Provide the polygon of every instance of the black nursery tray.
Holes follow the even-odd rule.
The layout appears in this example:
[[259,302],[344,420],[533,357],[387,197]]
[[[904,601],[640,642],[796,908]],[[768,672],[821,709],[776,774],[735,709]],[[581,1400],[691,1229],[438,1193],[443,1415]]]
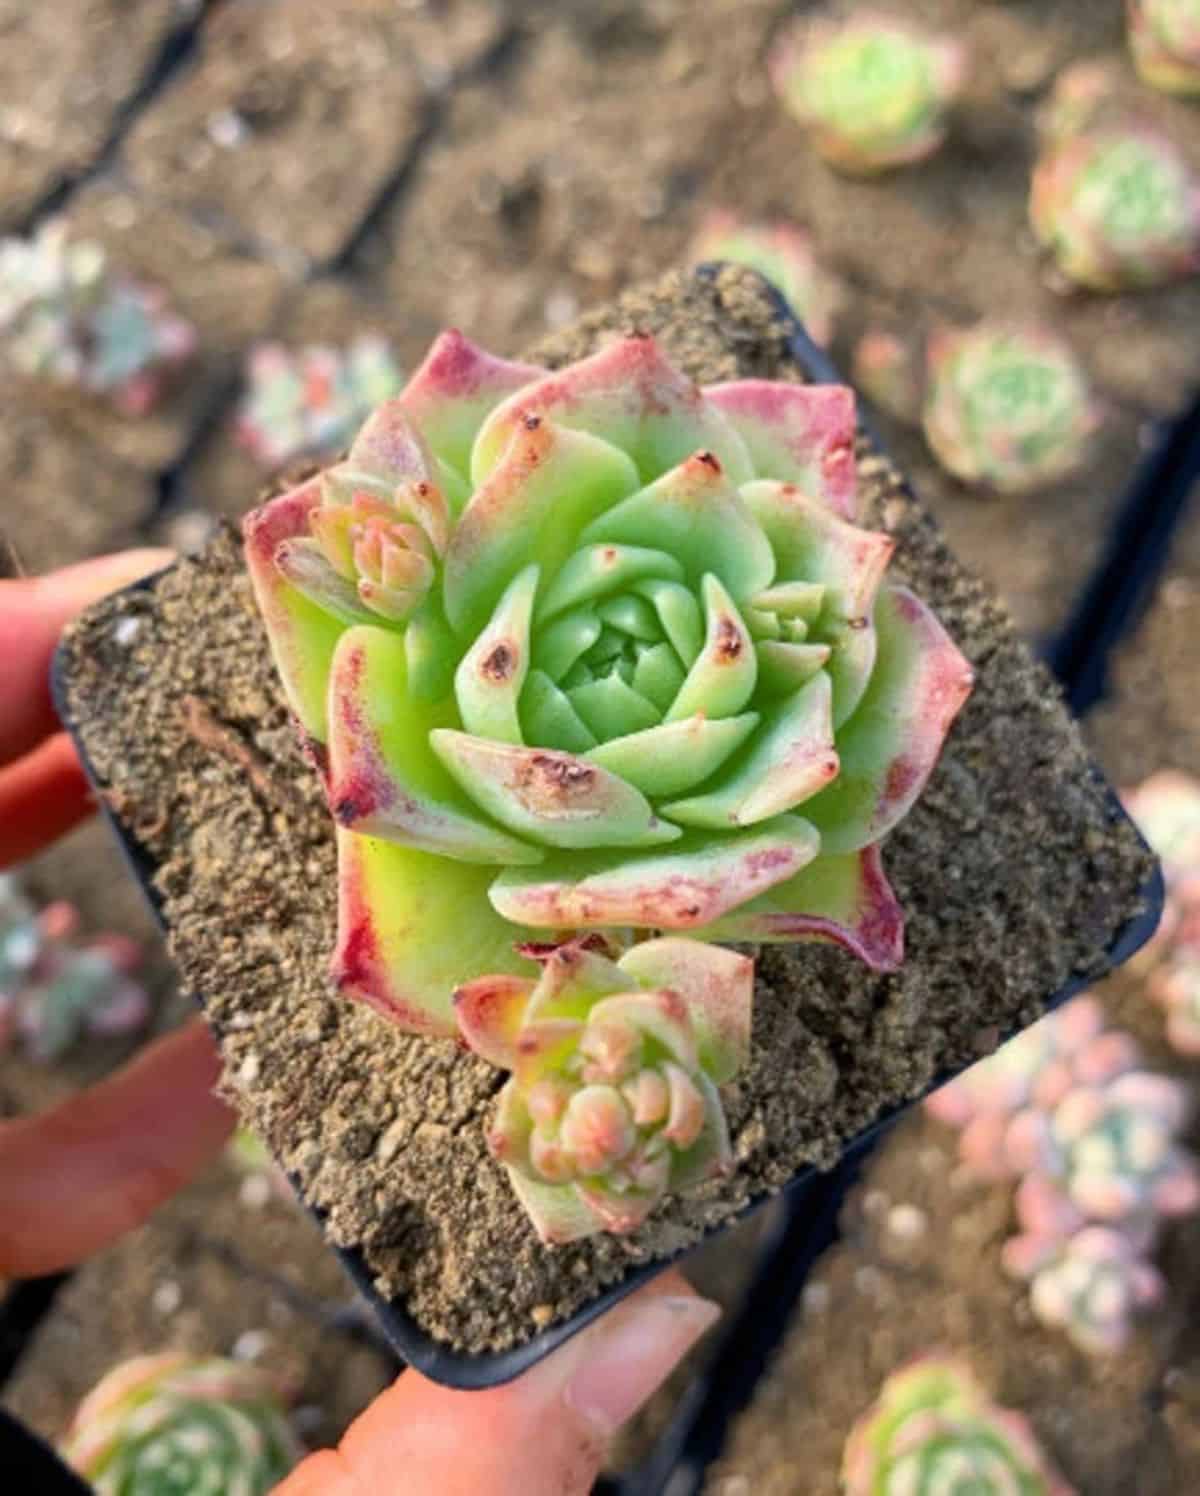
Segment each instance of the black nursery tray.
[[[375,1288],[372,1270],[360,1250],[335,1247],[346,1270],[373,1309],[390,1341],[405,1360],[436,1380],[458,1388],[471,1389],[499,1384],[521,1373],[686,1252],[632,1268],[617,1283],[604,1289],[566,1318],[506,1351],[470,1353],[452,1348],[423,1329],[400,1302],[383,1298]],[[165,925],[163,902],[155,883],[156,860],[114,809],[110,787],[94,766],[82,725],[76,720],[67,673],[72,658],[69,641],[59,652],[54,677],[55,698],[63,721],[72,734],[111,823],[144,890]],[[1161,882],[1155,869],[1140,890],[1140,912],[1117,931],[1102,958],[1093,952],[1093,965],[1111,969],[1126,960],[1147,940],[1158,920],[1162,896]],[[833,367],[781,304],[775,327],[781,329],[791,357],[814,382],[842,381]],[[825,1177],[811,1166],[799,1170],[784,1188],[801,1217],[825,1189]],[[842,1146],[846,1156],[857,1154],[917,1098],[912,1096],[902,1105],[893,1107]],[[1041,1008],[1058,1004],[1098,976],[1093,968],[1087,976],[1065,982],[1051,997],[1038,996]],[[711,294],[717,271],[709,267],[680,295],[697,299]],[[1126,820],[1114,794],[1108,791],[1107,814],[1113,824]],[[723,1227],[761,1207],[771,1195],[763,1193],[737,1215],[723,1220]],[[947,1071],[939,1075],[931,1089],[951,1078]],[[153,579],[140,585],[141,591],[154,587]],[[1121,892],[1122,908],[1131,891]],[[313,1212],[324,1225],[321,1211]]]

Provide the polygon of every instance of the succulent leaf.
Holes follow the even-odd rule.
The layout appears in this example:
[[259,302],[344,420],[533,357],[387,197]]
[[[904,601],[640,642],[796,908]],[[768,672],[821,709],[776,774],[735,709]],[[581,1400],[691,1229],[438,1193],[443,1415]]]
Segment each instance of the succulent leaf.
[[518,1198],[544,1243],[561,1244],[602,1230],[623,1233],[636,1229],[667,1194],[688,1189],[728,1167],[732,1153],[717,1084],[731,1078],[748,1055],[754,966],[748,957],[676,937],[636,945],[616,962],[569,942],[547,953],[538,983],[473,981],[454,994],[461,1035],[477,1054],[513,1072],[500,1094],[489,1135],[489,1146],[508,1171]]

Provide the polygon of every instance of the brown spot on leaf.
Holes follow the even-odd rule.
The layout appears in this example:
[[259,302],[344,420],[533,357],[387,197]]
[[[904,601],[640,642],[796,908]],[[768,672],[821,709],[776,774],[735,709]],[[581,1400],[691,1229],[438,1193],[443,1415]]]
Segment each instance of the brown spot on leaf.
[[744,646],[744,639],[740,629],[730,616],[723,616],[717,625],[715,644],[715,653],[718,663],[732,663],[741,656]]
[[497,683],[501,683],[511,678],[515,670],[517,654],[508,641],[500,641],[481,662],[480,671],[485,678]]

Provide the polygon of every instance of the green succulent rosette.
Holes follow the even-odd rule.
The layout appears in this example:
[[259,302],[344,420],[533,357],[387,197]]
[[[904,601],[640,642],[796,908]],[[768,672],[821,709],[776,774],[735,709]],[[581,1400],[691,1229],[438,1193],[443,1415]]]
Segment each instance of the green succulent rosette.
[[496,360],[452,332],[440,338],[405,390],[368,420],[343,462],[247,516],[247,561],[286,694],[324,773],[339,849],[339,930],[333,965],[335,984],[413,1031],[454,1034],[453,991],[481,975],[527,977],[524,949],[590,932],[666,931],[733,941],[834,939],[881,971],[899,963],[903,918],[883,874],[878,842],[915,802],[971,684],[971,669],[928,608],[907,589],[883,582],[893,540],[855,526],[854,404],[849,389],[751,380],[701,389],[674,369],[651,338],[633,336],[558,372]]
[[1084,461],[1097,418],[1084,373],[1069,346],[1045,328],[984,322],[964,330],[941,333],[931,339],[927,352],[928,375],[923,421],[926,438],[941,464],[964,482],[984,485],[1002,493],[1022,493],[1047,485],[1076,470]]
[[1200,182],[1172,140],[1140,124],[1112,124],[1052,138],[1035,168],[1030,196],[1030,218],[1034,233],[1064,276],[1078,284],[1101,292],[1157,286],[1200,269]]
[[63,1446],[64,1457],[103,1496],[265,1496],[293,1469],[304,1453],[291,1430],[272,1381],[252,1366],[218,1358],[195,1358],[184,1353],[170,1352],[128,1360],[110,1371],[80,1405]]
[[1127,0],[1128,35],[1132,55],[1139,74],[1146,83],[1165,92],[1189,96],[1200,94],[1200,0]]
[[936,152],[946,138],[949,112],[963,90],[967,58],[963,47],[950,37],[932,35],[893,16],[864,12],[841,21],[823,17],[799,20],[784,31],[771,56],[771,74],[777,93],[788,111],[809,129],[816,149],[832,165],[849,174],[868,175],[925,159]]
[[1054,1472],[1039,1447],[1026,1419],[992,1403],[967,1366],[953,1359],[931,1356],[916,1360],[888,1377],[877,1401],[852,1429],[843,1454],[842,1486],[845,1496],[1006,1496],[1075,1496],[1071,1488]]

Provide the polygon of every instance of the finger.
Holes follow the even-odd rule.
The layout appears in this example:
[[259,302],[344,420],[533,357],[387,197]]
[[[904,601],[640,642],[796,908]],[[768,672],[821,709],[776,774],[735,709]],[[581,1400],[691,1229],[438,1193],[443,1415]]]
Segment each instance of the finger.
[[586,1496],[599,1472],[610,1437],[652,1394],[719,1315],[717,1306],[698,1297],[676,1271],[655,1280],[516,1381],[484,1392],[457,1392],[436,1385],[410,1369],[353,1424],[337,1451],[325,1451],[306,1460],[277,1491],[276,1496],[452,1496]]
[[18,761],[0,769],[0,869],[21,863],[90,814],[94,807],[90,788],[69,738],[60,732],[44,741]]
[[151,1045],[118,1074],[41,1116],[0,1125],[0,1274],[17,1277],[45,1274],[75,1263],[138,1225],[193,1177],[222,1148],[235,1123],[232,1111],[212,1093],[221,1067],[204,1020],[199,1019]]
[[143,548],[94,559],[41,577],[0,582],[0,658],[4,663],[0,692],[0,764],[10,762],[28,752],[57,727],[49,683],[50,662],[63,627],[88,604],[170,564],[174,557],[170,550]]

